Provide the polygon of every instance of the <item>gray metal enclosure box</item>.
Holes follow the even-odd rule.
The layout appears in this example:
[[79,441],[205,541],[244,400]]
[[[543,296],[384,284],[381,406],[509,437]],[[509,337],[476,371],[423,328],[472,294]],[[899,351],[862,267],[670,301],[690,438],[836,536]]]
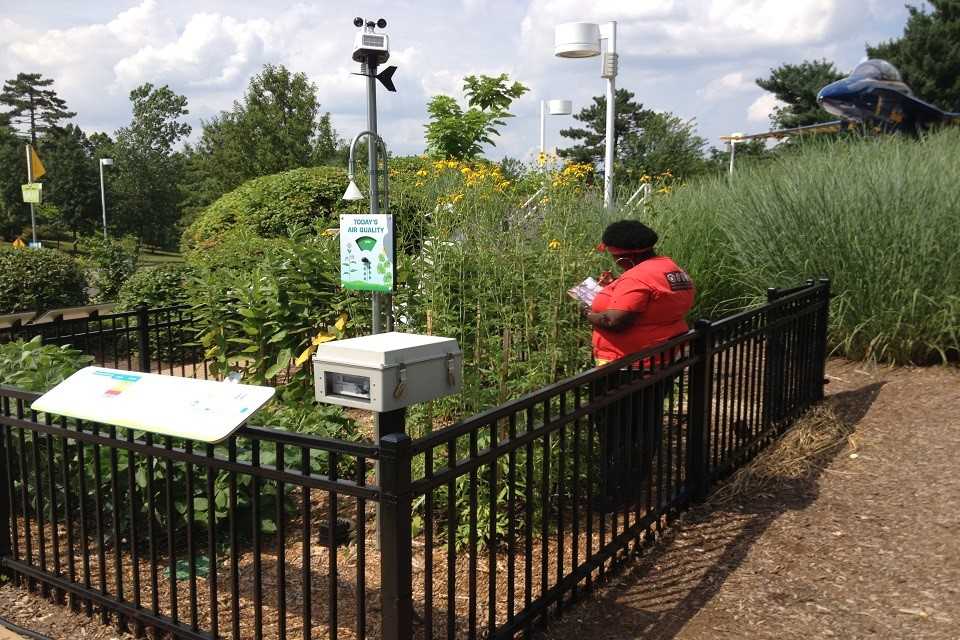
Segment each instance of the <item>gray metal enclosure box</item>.
[[322,402],[380,412],[390,411],[459,392],[462,381],[462,354],[455,339],[397,332],[390,332],[320,344],[313,357],[316,400]]

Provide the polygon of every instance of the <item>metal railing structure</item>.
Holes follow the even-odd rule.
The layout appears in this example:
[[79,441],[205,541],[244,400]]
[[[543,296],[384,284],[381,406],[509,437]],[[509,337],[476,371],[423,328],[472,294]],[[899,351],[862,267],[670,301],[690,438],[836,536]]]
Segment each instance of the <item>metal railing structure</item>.
[[40,335],[44,344],[69,345],[93,357],[95,364],[108,367],[205,379],[214,377],[208,370],[203,358],[203,350],[195,340],[196,334],[194,318],[188,306],[153,308],[141,306],[134,310],[100,314],[96,309],[87,314],[45,314],[47,321],[25,324],[15,323],[0,327],[0,343],[19,339],[28,340]]
[[[181,638],[463,638],[525,636],[654,539],[678,514],[766,446],[823,395],[830,283],[824,280],[789,290],[771,290],[766,305],[717,321],[699,320],[693,330],[653,349],[589,371],[415,440],[400,432],[369,444],[347,443],[269,429],[245,428],[222,445],[202,445],[29,412],[33,394],[0,388],[0,567],[18,583],[141,633],[148,626]],[[379,464],[379,487],[369,481],[375,463]]]
[[[367,575],[368,502],[379,500],[380,491],[366,480],[381,450],[374,445],[343,442],[269,429],[246,427],[220,445],[206,445],[48,415],[40,417],[28,407],[38,395],[0,386],[0,450],[2,493],[0,500],[0,564],[16,582],[90,615],[97,609],[105,623],[111,616],[118,627],[142,637],[147,626],[178,638],[310,638],[319,630],[332,639],[343,626],[359,639],[367,636],[369,602],[379,600]],[[356,526],[352,532],[344,530],[345,517]],[[349,534],[354,544],[340,547]]]

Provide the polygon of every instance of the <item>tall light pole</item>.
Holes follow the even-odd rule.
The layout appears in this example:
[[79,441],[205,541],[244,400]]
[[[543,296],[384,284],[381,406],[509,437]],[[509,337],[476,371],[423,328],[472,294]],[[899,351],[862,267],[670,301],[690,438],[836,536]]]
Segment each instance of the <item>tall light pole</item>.
[[[609,209],[614,205],[613,197],[615,122],[615,80],[617,73],[616,30],[617,25],[615,20],[601,25],[595,23],[579,22],[564,23],[556,26],[554,52],[557,57],[572,58],[594,57],[602,54],[601,76],[607,80],[606,95],[606,142],[604,168],[604,206]],[[606,41],[605,52],[602,41]]]
[[102,209],[103,231],[104,239],[107,239],[107,225],[106,214],[105,195],[104,172],[104,166],[113,166],[113,160],[109,158],[101,158],[99,161],[100,181]]
[[570,115],[572,112],[572,102],[569,100],[541,100],[540,109],[540,153],[544,154],[546,151],[545,139],[546,135],[546,115]]
[[735,145],[743,138],[744,134],[742,133],[732,133],[728,141],[730,148],[730,159],[728,172],[731,177],[734,173],[735,151]]

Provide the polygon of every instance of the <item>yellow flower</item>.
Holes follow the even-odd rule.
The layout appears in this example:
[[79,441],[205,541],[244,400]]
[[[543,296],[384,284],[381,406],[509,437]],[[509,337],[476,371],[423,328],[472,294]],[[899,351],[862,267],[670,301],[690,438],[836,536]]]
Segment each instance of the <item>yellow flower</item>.
[[340,332],[344,331],[348,321],[349,317],[347,313],[341,313],[334,325],[336,330]]
[[333,237],[339,235],[339,228],[327,228],[322,232],[322,236],[327,237]]
[[543,166],[545,165],[547,161],[547,157],[546,153],[542,152],[540,152],[537,158],[537,162],[539,166]]
[[425,185],[424,184],[423,182],[418,180],[418,181],[415,182],[415,186],[417,187],[421,187]]
[[471,173],[471,169],[468,167],[462,167],[460,170],[462,174],[466,176],[467,175]]
[[645,174],[641,176],[640,181],[642,183],[649,183],[651,180],[651,176]]
[[422,177],[427,176],[428,172],[424,169],[421,169],[417,171],[415,175]]
[[[295,360],[295,366],[301,366],[306,362],[314,352],[317,346],[326,342],[336,340],[336,336],[321,330],[316,336],[311,339],[311,343],[303,350]],[[340,317],[342,318],[346,315],[344,315]]]
[[548,242],[548,247],[551,251],[555,251],[560,249],[561,244],[559,240],[553,239]]
[[463,199],[464,195],[461,193],[456,193],[450,196],[450,202],[452,203],[456,203]]
[[664,186],[657,190],[657,193],[667,194],[671,193],[672,189],[668,186]]

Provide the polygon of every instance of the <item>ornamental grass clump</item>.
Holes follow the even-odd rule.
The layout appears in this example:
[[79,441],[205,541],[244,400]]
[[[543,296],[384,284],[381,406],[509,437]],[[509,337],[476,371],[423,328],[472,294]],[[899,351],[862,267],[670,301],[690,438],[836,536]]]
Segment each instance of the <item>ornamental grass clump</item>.
[[832,279],[830,342],[835,352],[856,359],[922,364],[952,360],[960,354],[960,226],[956,223],[960,204],[960,164],[956,159],[960,131],[946,130],[915,140],[898,136],[810,142],[763,165],[738,170],[731,181],[719,179],[689,185],[658,201],[649,218],[664,238],[664,248],[689,269],[697,284],[701,310],[733,310],[763,299],[766,287],[792,285],[822,274]]

